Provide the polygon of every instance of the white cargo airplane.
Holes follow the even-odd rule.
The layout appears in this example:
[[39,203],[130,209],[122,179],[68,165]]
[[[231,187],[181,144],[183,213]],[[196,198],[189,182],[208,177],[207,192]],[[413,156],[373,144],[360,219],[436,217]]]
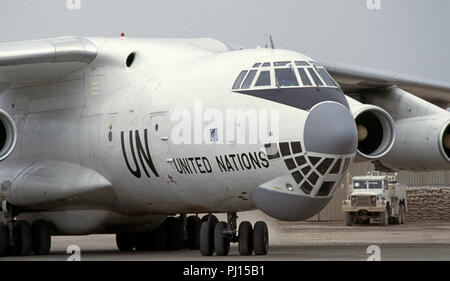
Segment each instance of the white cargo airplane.
[[[228,255],[230,242],[238,242],[240,255],[265,255],[268,251],[268,228],[261,220],[254,225],[244,221],[237,225],[237,212],[259,209],[276,219],[292,221],[309,218],[326,206],[353,161],[373,161],[380,170],[444,170],[450,168],[450,113],[442,109],[450,100],[450,84],[346,66],[321,64],[300,53],[276,49],[234,49],[214,39],[147,39],[62,37],[51,39],[0,44],[0,199],[4,216],[0,225],[0,255],[49,255],[51,235],[116,234],[117,246],[121,251],[144,250],[177,250],[185,246],[199,250],[204,255]],[[195,115],[199,104],[204,109],[213,109],[216,114],[227,116],[227,110],[238,109],[277,112],[278,123],[259,132],[272,141],[238,141],[234,137],[235,129],[248,134],[253,127],[246,126],[246,119],[235,118],[225,127],[218,122],[204,129],[203,124],[211,121],[205,112],[199,123]],[[185,120],[195,120],[191,130],[177,130]],[[213,213],[227,213],[227,222],[218,222]],[[208,213],[201,220],[198,213]]]

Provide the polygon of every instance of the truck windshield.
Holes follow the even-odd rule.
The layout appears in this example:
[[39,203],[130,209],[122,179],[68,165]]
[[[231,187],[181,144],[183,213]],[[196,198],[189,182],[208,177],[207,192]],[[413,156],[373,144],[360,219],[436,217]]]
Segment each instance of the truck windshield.
[[368,181],[369,189],[381,189],[382,187],[382,181]]
[[354,181],[353,184],[354,189],[367,189],[367,183],[366,181],[358,180],[359,181]]

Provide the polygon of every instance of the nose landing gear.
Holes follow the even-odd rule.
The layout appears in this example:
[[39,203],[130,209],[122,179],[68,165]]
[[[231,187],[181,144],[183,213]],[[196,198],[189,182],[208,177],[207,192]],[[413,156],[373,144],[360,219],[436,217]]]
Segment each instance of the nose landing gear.
[[269,240],[268,229],[266,223],[262,221],[256,222],[253,228],[250,222],[246,221],[241,222],[237,232],[237,217],[236,213],[228,213],[227,218],[227,222],[217,222],[214,215],[209,215],[209,218],[202,223],[200,234],[200,251],[203,256],[211,256],[215,252],[217,256],[227,256],[229,253],[230,243],[238,243],[238,247],[240,255],[250,255],[254,252],[255,255],[266,255],[268,252]]

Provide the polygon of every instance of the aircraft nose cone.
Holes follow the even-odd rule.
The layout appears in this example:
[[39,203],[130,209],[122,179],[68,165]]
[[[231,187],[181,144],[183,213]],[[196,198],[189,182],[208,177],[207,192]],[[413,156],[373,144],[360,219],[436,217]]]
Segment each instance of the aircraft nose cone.
[[304,130],[304,142],[306,151],[341,155],[352,154],[357,151],[358,139],[358,133],[354,117],[348,109],[342,105],[335,102],[323,102],[313,107],[310,112],[306,120]]

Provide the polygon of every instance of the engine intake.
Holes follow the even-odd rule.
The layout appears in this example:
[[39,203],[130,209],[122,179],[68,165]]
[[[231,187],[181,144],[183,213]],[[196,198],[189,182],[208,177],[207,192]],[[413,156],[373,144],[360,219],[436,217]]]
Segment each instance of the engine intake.
[[352,109],[358,131],[358,145],[356,161],[376,160],[382,157],[388,153],[394,144],[395,137],[394,122],[391,116],[386,111],[379,107],[371,105],[361,105],[355,109],[353,107]]
[[15,123],[11,116],[6,112],[0,109],[0,161],[6,159],[12,152],[14,148],[16,143],[17,133]]

